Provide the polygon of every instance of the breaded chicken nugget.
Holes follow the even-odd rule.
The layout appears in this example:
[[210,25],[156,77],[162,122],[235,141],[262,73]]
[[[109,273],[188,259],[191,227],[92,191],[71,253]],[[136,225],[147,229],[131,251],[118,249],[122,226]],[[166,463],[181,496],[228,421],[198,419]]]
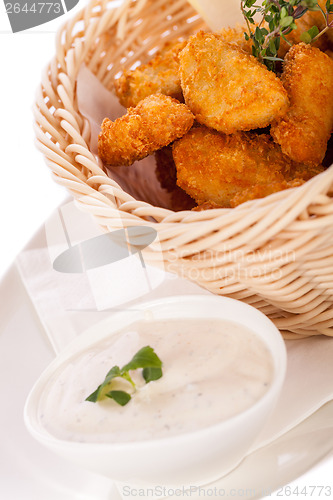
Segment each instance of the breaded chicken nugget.
[[181,101],[183,100],[179,74],[179,53],[185,46],[187,42],[179,42],[175,44],[171,43],[166,44],[165,48],[146,64],[141,65],[133,71],[124,71],[123,75],[114,82],[115,90],[121,104],[126,107],[134,107],[142,100],[148,96],[154,94],[159,93],[171,96]]
[[[282,189],[293,186],[289,182],[298,177],[300,184],[307,173],[302,165],[296,164],[282,154],[280,147],[267,134],[239,133],[232,135],[222,134],[204,127],[193,128],[182,138],[173,144],[173,155],[177,170],[177,184],[189,194],[200,205],[208,201],[222,207],[231,207],[253,197],[262,197]],[[246,197],[242,196],[246,190]]]
[[285,58],[284,69],[282,76],[282,80],[290,99],[291,105],[286,115],[274,123],[271,128],[271,133],[275,141],[280,144],[283,152],[295,161],[315,166],[322,162],[327,148],[327,143],[333,127],[333,62],[330,57],[318,49],[303,43],[301,43],[292,47]]
[[[295,171],[296,178],[288,180],[279,181],[266,184],[258,184],[246,189],[239,191],[232,199],[230,203],[231,208],[234,208],[239,205],[247,201],[265,197],[276,192],[291,188],[298,187],[306,182],[306,178],[298,178]],[[225,208],[213,202],[206,202],[202,204],[197,206],[192,210],[199,211],[217,208]],[[309,176],[309,171],[305,177],[311,177],[323,171],[323,167],[319,167],[316,173],[312,172],[313,175]]]
[[184,135],[192,126],[194,118],[187,106],[170,97],[158,94],[146,98],[135,108],[129,108],[127,114],[112,122],[107,118],[103,119],[102,128],[98,141],[99,156],[105,164],[110,166],[131,165],[134,161],[142,159],[157,150],[169,144]]
[[266,184],[260,184],[252,186],[239,192],[235,195],[231,201],[231,207],[233,208],[247,201],[255,199],[263,198],[269,195],[283,190],[302,185],[305,181],[302,179],[297,179],[289,181],[284,180],[279,182],[274,182]]
[[246,25],[241,25],[237,24],[234,28],[223,28],[216,33],[213,34],[222,40],[222,41],[235,44],[241,49],[250,54],[252,54],[252,39],[246,40],[243,33],[248,32]]
[[228,134],[241,130],[247,130],[266,127],[275,119],[285,114],[289,104],[287,94],[282,84],[275,74],[270,71],[256,59],[233,44],[225,42],[219,37],[213,34],[200,31],[189,39],[188,43],[180,54],[180,65],[181,83],[186,103],[193,113],[199,123]]
[[[242,191],[236,194],[231,201],[231,206],[234,207],[246,201],[265,197],[273,193],[290,188],[298,187],[316,175],[324,171],[324,167],[321,165],[314,167],[307,167],[302,164],[296,163],[292,163],[290,167],[287,166],[287,171],[284,172],[285,179],[282,181],[274,182],[267,184],[258,184]],[[288,160],[286,160],[287,164]]]

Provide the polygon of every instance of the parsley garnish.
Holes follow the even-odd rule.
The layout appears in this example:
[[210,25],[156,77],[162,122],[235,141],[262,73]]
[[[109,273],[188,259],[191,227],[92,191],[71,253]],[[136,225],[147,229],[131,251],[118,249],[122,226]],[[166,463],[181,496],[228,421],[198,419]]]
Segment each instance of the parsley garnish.
[[108,372],[104,380],[93,393],[86,398],[86,401],[96,402],[107,397],[112,399],[122,406],[126,405],[131,399],[131,394],[125,391],[116,390],[112,390],[114,379],[121,378],[127,381],[132,386],[132,390],[136,391],[136,386],[129,373],[132,370],[143,368],[142,375],[146,383],[156,380],[162,377],[162,362],[150,346],[147,346],[140,349],[133,357],[130,362],[125,365],[121,368],[118,366],[113,366]]
[[[246,40],[252,40],[252,54],[267,66],[267,68],[274,71],[276,62],[283,60],[278,57],[278,52],[280,45],[281,37],[290,45],[291,45],[286,36],[293,30],[297,28],[295,21],[304,15],[308,11],[321,11],[325,21],[325,27],[320,33],[317,26],[313,26],[307,31],[301,34],[301,41],[307,43],[311,43],[318,39],[324,32],[333,27],[333,21],[329,22],[329,16],[333,11],[333,2],[327,0],[325,6],[325,11],[318,4],[318,0],[264,0],[261,5],[256,5],[256,0],[241,0],[241,9],[247,25],[248,32],[244,33]],[[257,25],[253,17],[257,14],[261,14],[261,19]]]

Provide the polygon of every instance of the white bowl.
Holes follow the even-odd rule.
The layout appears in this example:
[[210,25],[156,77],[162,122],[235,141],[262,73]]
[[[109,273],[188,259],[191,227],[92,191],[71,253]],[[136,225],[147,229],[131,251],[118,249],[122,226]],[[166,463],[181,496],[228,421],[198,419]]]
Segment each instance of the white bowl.
[[[280,393],[286,372],[286,352],[284,342],[278,330],[270,320],[260,312],[247,304],[228,298],[210,295],[192,295],[161,299],[140,305],[133,310],[115,314],[105,321],[99,323],[78,337],[53,361],[36,382],[27,400],[24,412],[25,424],[32,435],[41,443],[58,454],[77,463],[85,468],[121,482],[139,484],[179,486],[192,485],[202,485],[221,477],[238,465],[253,443],[271,414]],[[62,440],[50,434],[41,424],[37,416],[40,397],[53,373],[72,356],[101,340],[115,333],[125,326],[137,320],[141,320],[147,315],[147,311],[151,312],[156,320],[174,318],[218,318],[236,322],[255,332],[265,343],[272,355],[274,366],[274,372],[272,384],[262,398],[248,409],[227,420],[212,426],[188,433],[161,439],[121,443],[87,443]]]

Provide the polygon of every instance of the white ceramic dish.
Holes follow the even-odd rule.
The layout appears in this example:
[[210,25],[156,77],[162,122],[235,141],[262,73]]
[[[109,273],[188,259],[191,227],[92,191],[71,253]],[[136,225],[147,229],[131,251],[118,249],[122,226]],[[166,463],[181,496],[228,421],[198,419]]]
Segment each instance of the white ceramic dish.
[[[13,266],[0,283],[0,291],[3,306],[0,310],[0,364],[3,376],[0,380],[0,388],[3,400],[7,402],[5,411],[0,413],[0,489],[3,497],[7,500],[83,500],[119,500],[123,498],[115,489],[112,480],[90,472],[82,473],[82,468],[63,459],[42,446],[29,434],[24,425],[22,415],[25,400],[34,382],[42,371],[54,358],[54,353],[17,272]],[[268,498],[281,498],[281,491],[271,495],[269,492],[277,490],[288,483],[300,489],[305,486],[329,484],[333,463],[333,401],[324,406],[299,425],[273,442],[248,456],[228,475],[209,486],[240,492],[233,495],[234,499],[244,500],[244,491],[251,489],[251,499]],[[191,500],[201,500],[204,496],[192,494]],[[125,498],[137,500],[138,495],[130,495]],[[299,496],[293,495],[287,498],[299,500]],[[15,399],[13,395],[13,387],[15,387]],[[15,357],[16,363],[11,362]]]
[[[281,390],[286,370],[286,355],[285,346],[278,331],[271,321],[255,309],[243,303],[227,298],[203,295],[204,296],[186,296],[163,299],[140,305],[133,314],[120,313],[90,329],[69,345],[43,373],[31,391],[25,407],[25,422],[30,433],[39,441],[53,451],[90,470],[120,481],[132,482],[136,484],[161,484],[170,485],[205,484],[226,474],[240,462],[259,433],[274,407]],[[226,421],[198,431],[162,439],[129,443],[92,443],[72,442],[59,439],[51,435],[43,428],[37,416],[40,397],[54,371],[66,364],[71,357],[80,351],[118,331],[127,324],[144,318],[148,311],[153,314],[154,319],[213,317],[234,321],[246,326],[257,334],[264,342],[272,354],[274,365],[273,381],[269,389],[261,399],[247,410]]]

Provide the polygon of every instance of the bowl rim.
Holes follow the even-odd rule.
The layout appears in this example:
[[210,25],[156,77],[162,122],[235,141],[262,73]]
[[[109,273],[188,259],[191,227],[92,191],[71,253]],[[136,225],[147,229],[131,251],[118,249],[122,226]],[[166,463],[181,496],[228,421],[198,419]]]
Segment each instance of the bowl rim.
[[[285,344],[281,334],[272,321],[260,311],[248,304],[229,297],[203,294],[175,295],[147,301],[131,307],[125,311],[116,313],[90,327],[75,338],[56,356],[40,375],[31,389],[25,403],[23,413],[25,426],[34,437],[39,441],[57,448],[65,448],[69,450],[74,450],[83,448],[92,451],[111,449],[115,451],[126,450],[133,448],[150,448],[172,446],[176,443],[182,444],[186,442],[204,438],[212,433],[230,429],[249,418],[254,414],[271,399],[277,398],[281,391],[286,374],[287,364],[287,354]],[[43,392],[46,382],[53,374],[58,369],[71,358],[83,350],[115,334],[126,325],[132,324],[135,320],[127,320],[126,316],[131,311],[139,314],[145,313],[147,308],[156,308],[167,305],[179,305],[180,301],[185,302],[197,302],[202,305],[203,301],[216,302],[224,302],[249,312],[258,318],[264,328],[269,329],[278,348],[277,352],[273,353],[271,346],[264,341],[271,354],[274,365],[274,373],[272,383],[268,389],[253,405],[241,412],[227,419],[196,430],[161,438],[120,442],[82,442],[59,438],[47,431],[38,420],[37,413],[39,400]],[[106,323],[115,322],[124,319],[125,323],[114,327],[114,331],[99,332],[97,338],[93,338],[96,329],[101,329]],[[235,320],[235,322],[247,326],[245,322]],[[77,348],[77,344],[83,344],[82,348]],[[263,336],[258,335],[260,339],[264,340]],[[252,328],[248,327],[252,332],[256,333]],[[205,314],[197,316],[204,318]]]

